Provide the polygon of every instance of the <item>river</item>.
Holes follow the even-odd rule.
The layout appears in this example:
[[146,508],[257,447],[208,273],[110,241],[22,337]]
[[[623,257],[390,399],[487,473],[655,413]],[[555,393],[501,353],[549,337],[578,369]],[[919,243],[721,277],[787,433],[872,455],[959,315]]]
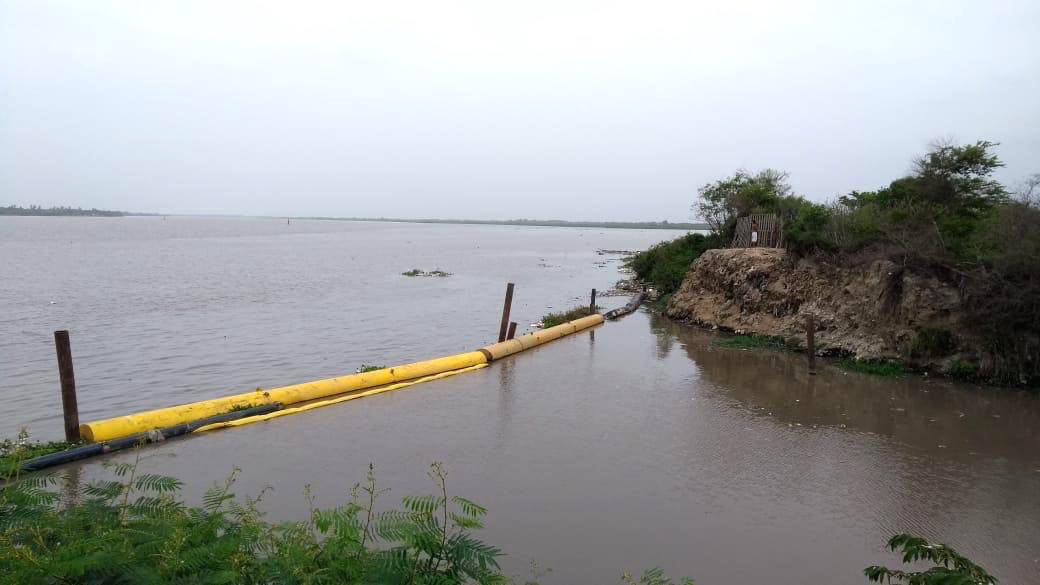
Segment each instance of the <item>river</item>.
[[[476,500],[491,509],[483,538],[508,552],[504,565],[510,574],[527,577],[532,562],[550,571],[543,583],[617,582],[620,573],[657,566],[704,583],[864,583],[860,570],[870,563],[898,564],[881,546],[890,534],[907,531],[946,541],[987,567],[1005,583],[1036,583],[1040,564],[1040,399],[1032,395],[911,376],[893,380],[846,373],[827,363],[811,378],[800,354],[717,348],[714,333],[681,326],[643,310],[623,319],[493,364],[483,370],[265,423],[172,441],[143,451],[142,468],[182,477],[189,500],[240,466],[239,493],[256,494],[271,485],[262,505],[272,520],[302,518],[308,509],[302,488],[309,483],[320,506],[341,503],[372,462],[392,504],[402,495],[432,492],[425,470],[432,461],[445,462],[450,492]],[[70,328],[83,419],[90,419],[240,391],[304,381],[352,371],[363,363],[389,365],[471,349],[496,337],[505,281],[517,283],[514,314],[522,329],[548,310],[568,308],[618,280],[618,255],[596,253],[598,249],[638,249],[677,234],[661,231],[292,221],[265,218],[0,218],[0,435],[9,436],[25,425],[43,439],[61,435],[60,407],[51,331]],[[412,268],[452,272],[448,278],[406,278],[399,273]],[[87,480],[102,472],[95,460],[64,470]],[[601,305],[622,305],[625,297],[607,297]]]

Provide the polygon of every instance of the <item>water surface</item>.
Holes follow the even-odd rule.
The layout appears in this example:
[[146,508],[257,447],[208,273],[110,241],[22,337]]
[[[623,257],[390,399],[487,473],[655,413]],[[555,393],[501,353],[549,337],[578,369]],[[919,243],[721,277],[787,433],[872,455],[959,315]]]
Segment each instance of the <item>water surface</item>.
[[[898,562],[881,547],[890,534],[907,531],[948,542],[992,570],[1005,583],[1035,583],[1040,572],[1040,401],[1033,395],[961,385],[914,376],[893,380],[845,373],[826,363],[813,378],[799,354],[719,349],[713,335],[642,312],[493,364],[483,370],[274,421],[172,441],[143,451],[142,467],[183,478],[191,500],[238,466],[240,494],[256,494],[271,485],[263,503],[272,520],[303,518],[308,510],[302,486],[310,484],[321,506],[341,503],[372,461],[393,502],[403,495],[432,492],[425,470],[432,461],[445,462],[450,490],[490,507],[486,540],[507,550],[506,569],[526,577],[531,562],[552,570],[543,583],[615,583],[621,571],[658,566],[704,583],[864,583],[860,572],[867,564]],[[397,363],[475,347],[496,335],[503,282],[517,281],[518,314],[528,323],[550,306],[567,307],[593,286],[603,288],[617,278],[616,265],[594,250],[644,246],[669,234],[604,230],[366,224],[287,226],[221,219],[212,225],[165,227],[148,219],[129,245],[118,236],[16,244],[36,261],[16,264],[23,284],[4,283],[4,300],[21,302],[5,322],[1,376],[5,426],[21,407],[38,409],[41,428],[61,431],[52,409],[58,408],[50,329],[71,319],[82,398],[99,415],[263,385],[309,380],[376,360]],[[454,271],[452,278],[413,280],[396,275],[410,267]],[[97,461],[62,469],[84,481],[103,473]],[[37,276],[39,265],[63,267]]]

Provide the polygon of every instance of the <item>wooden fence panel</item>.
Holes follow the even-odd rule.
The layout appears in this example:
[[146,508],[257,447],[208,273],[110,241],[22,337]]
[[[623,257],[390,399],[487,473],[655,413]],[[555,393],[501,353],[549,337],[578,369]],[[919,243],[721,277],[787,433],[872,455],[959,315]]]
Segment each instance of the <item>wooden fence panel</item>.
[[783,246],[782,226],[778,217],[774,214],[756,214],[739,218],[731,247],[738,248],[751,247],[751,241],[752,221],[757,225],[758,235],[758,247],[769,247],[774,248]]

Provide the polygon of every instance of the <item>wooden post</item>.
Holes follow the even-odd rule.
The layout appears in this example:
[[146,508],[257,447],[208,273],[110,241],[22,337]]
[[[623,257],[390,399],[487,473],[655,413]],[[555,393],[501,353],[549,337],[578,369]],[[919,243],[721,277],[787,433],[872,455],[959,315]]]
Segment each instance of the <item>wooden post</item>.
[[809,375],[816,375],[815,333],[815,325],[813,316],[809,315],[806,322],[806,336],[808,359]]
[[498,340],[500,342],[504,341],[506,337],[514,288],[514,283],[509,282],[507,285],[505,298]]
[[591,291],[590,309],[590,313],[596,313],[596,290],[594,287]]
[[506,340],[510,340],[514,338],[517,325],[517,322],[510,322],[507,333]]
[[60,380],[66,440],[71,443],[80,442],[79,421],[77,399],[72,357],[69,336],[69,332],[65,330],[54,331],[56,350]]

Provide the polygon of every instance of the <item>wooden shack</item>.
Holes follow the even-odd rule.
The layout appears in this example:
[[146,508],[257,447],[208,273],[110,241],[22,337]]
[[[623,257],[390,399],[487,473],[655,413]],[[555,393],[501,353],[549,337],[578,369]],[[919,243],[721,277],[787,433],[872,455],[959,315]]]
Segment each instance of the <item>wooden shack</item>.
[[734,237],[731,247],[736,248],[751,247],[751,234],[753,226],[757,228],[758,234],[758,240],[757,247],[764,247],[777,248],[783,246],[782,224],[778,216],[774,214],[754,214],[738,218]]

